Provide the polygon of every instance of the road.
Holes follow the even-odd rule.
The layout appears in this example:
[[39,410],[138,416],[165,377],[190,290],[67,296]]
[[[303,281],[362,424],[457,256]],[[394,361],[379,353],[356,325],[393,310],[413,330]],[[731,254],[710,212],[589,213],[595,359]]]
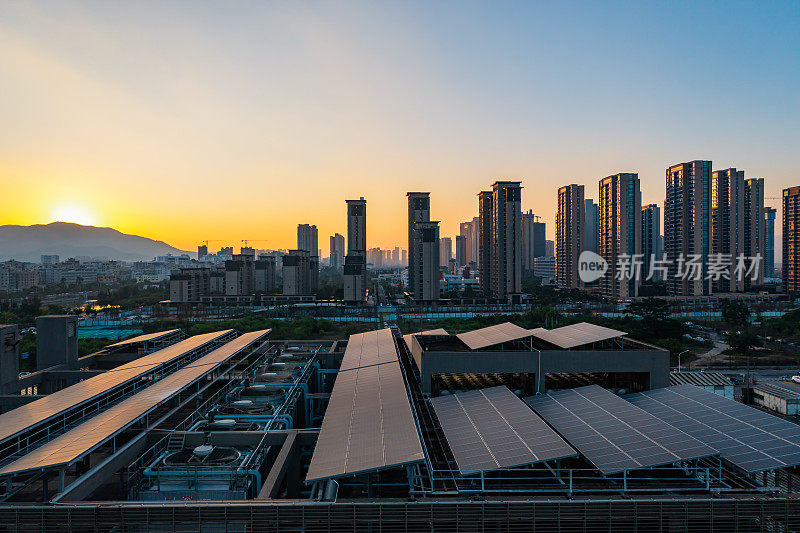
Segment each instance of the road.
[[690,364],[690,367],[698,367],[707,366],[715,363],[724,362],[725,357],[722,352],[728,349],[729,345],[723,341],[721,337],[716,333],[712,333],[710,336],[714,344],[713,348],[700,356]]

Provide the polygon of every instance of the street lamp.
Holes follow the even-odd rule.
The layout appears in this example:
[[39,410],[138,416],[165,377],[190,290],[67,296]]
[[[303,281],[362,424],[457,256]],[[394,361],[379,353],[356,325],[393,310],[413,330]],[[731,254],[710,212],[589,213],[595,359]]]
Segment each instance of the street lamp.
[[689,351],[688,349],[683,351],[678,354],[678,372],[682,371],[681,370],[681,355]]

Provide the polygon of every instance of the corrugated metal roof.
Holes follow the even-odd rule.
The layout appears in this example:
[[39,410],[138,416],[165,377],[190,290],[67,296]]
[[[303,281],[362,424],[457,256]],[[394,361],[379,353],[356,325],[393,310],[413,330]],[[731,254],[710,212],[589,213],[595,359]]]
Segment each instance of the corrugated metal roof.
[[627,335],[627,333],[620,331],[584,322],[579,323],[550,330],[543,330],[541,327],[528,333],[540,339],[564,349],[568,349]]
[[753,385],[753,390],[757,391],[780,398],[788,400],[793,400],[800,399],[800,392],[787,388],[782,387],[778,385],[766,383]]
[[457,335],[458,338],[468,346],[472,350],[483,348],[532,336],[530,331],[526,329],[509,322],[487,327]]
[[670,374],[670,386],[688,384],[702,387],[713,386],[733,387],[732,381],[719,372],[713,371],[688,371],[686,372],[674,372]]
[[413,336],[422,335],[450,335],[447,331],[442,328],[420,332],[415,333],[407,334],[403,336],[404,341],[410,352],[411,350],[411,340]]

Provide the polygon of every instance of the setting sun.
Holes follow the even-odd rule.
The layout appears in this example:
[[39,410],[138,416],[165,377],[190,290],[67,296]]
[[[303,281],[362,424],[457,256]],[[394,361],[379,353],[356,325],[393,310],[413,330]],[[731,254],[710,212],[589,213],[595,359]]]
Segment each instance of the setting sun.
[[66,206],[60,206],[53,211],[53,221],[65,222],[69,222],[84,225],[95,225],[95,218],[88,210],[81,206],[68,205]]

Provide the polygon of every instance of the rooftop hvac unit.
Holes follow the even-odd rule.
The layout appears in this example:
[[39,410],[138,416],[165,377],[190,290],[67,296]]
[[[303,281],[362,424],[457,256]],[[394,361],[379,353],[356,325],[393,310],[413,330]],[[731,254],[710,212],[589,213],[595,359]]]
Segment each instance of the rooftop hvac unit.
[[265,401],[255,402],[249,399],[236,400],[219,406],[213,411],[215,418],[224,418],[227,416],[256,415],[271,415],[280,405]]
[[224,446],[215,446],[210,443],[208,437],[203,445],[163,452],[147,467],[142,470],[133,489],[133,498],[142,501],[184,500],[242,500],[252,496],[259,490],[261,479],[257,469],[263,457],[262,453],[254,458],[252,449]]

